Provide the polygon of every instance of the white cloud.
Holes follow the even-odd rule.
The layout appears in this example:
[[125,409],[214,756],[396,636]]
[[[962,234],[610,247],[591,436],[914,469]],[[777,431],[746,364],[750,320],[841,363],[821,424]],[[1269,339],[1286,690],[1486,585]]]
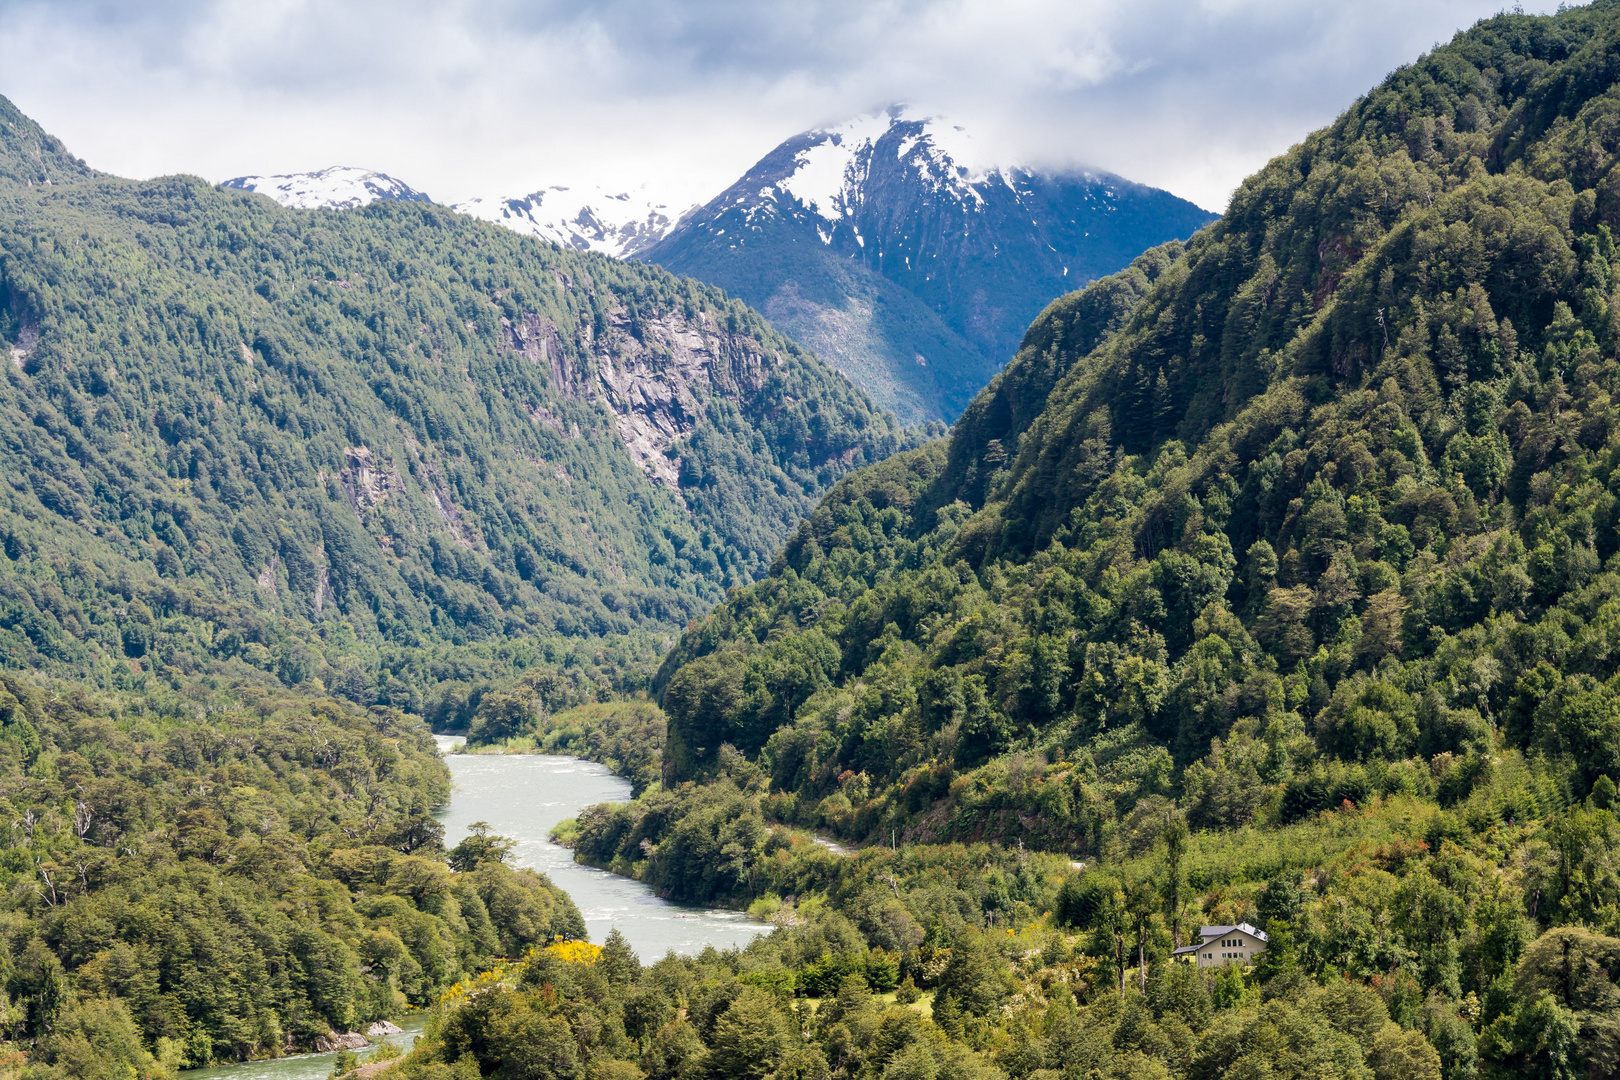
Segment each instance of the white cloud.
[[708,198],[788,134],[896,101],[952,115],[1004,161],[1097,165],[1219,208],[1243,176],[1335,115],[1389,71],[1499,8],[1500,0],[1364,0],[1350,5],[1304,0],[771,0],[233,0],[0,0],[0,90],[98,168],[137,177],[186,170],[212,179],[350,164],[388,171],[441,201],[524,192],[552,183],[648,184],[674,206]]

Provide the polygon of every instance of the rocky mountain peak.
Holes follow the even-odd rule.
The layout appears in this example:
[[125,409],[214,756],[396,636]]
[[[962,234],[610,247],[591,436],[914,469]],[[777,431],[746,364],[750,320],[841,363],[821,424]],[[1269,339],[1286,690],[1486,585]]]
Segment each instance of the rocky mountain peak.
[[1143,250],[1173,238],[1186,238],[1213,216],[1172,195],[1093,169],[1040,170],[994,161],[963,126],[896,105],[834,126],[806,131],[780,144],[714,200],[688,213],[666,236],[637,257],[721,286],[767,314],[777,326],[831,362],[904,420],[951,420],[1016,350],[1026,326],[1050,300],[1122,267]]
[[[857,215],[872,181],[898,171],[931,190],[971,205],[983,204],[975,188],[1003,170],[982,164],[979,149],[966,129],[942,117],[922,115],[906,106],[893,106],[885,110],[855,118],[837,126],[808,131],[782,145],[779,151],[761,162],[760,180],[769,184],[755,196],[761,202],[780,203],[783,194],[832,223]],[[781,172],[784,159],[791,165],[791,171]]]

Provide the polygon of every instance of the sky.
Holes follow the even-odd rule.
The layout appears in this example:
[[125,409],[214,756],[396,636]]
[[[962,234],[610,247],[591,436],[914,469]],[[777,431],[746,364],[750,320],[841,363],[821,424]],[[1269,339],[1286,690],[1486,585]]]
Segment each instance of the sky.
[[[95,167],[131,178],[189,172],[209,179],[355,165],[387,172],[446,204],[477,196],[515,196],[557,183],[645,189],[677,209],[712,198],[785,137],[901,102],[964,126],[991,164],[1105,169],[1220,211],[1241,179],[1333,117],[1385,75],[1504,6],[1498,0],[45,0],[0,0],[0,91]],[[1551,10],[1553,4],[1526,2],[1527,12]]]

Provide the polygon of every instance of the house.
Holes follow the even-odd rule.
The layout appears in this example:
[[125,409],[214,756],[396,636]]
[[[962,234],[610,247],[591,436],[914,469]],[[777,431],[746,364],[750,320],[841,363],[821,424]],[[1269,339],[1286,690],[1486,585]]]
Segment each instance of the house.
[[1235,925],[1205,926],[1201,928],[1202,944],[1189,945],[1175,950],[1174,958],[1189,961],[1196,961],[1198,967],[1203,968],[1232,963],[1247,965],[1252,963],[1253,957],[1267,949],[1267,934],[1245,922]]

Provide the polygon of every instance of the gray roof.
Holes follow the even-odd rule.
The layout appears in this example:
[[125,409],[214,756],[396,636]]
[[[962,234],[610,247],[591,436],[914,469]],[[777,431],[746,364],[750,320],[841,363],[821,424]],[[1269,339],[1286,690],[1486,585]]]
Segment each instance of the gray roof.
[[1266,933],[1245,922],[1240,924],[1230,925],[1205,926],[1201,928],[1201,934],[1207,943],[1209,939],[1216,938],[1235,931],[1243,933],[1262,942],[1268,942]]

